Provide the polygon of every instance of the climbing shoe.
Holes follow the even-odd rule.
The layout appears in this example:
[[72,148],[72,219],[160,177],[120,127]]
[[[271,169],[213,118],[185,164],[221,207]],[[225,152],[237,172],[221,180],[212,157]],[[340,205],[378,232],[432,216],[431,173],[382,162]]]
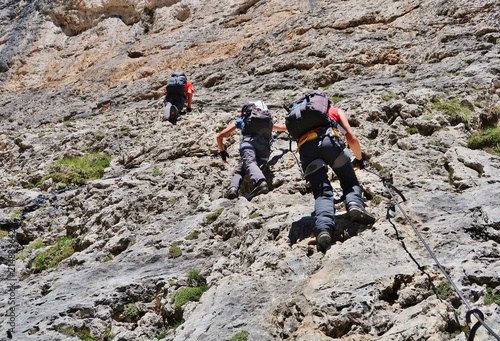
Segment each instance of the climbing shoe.
[[349,207],[348,212],[349,219],[353,222],[361,224],[368,225],[372,224],[375,222],[375,218],[362,207],[354,205],[353,205]]
[[227,198],[230,199],[234,199],[238,197],[238,189],[235,187],[230,187],[228,190],[227,194]]
[[266,194],[269,192],[269,188],[267,183],[266,180],[263,179],[259,181],[256,186],[246,197],[249,201],[254,197],[260,194]]
[[318,251],[325,253],[331,246],[331,237],[329,232],[327,231],[321,231],[316,237],[316,246]]

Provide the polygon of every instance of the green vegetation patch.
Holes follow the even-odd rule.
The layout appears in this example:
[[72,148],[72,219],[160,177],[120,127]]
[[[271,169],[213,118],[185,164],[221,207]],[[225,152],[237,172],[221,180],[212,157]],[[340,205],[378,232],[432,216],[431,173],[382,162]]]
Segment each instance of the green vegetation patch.
[[205,225],[209,225],[213,223],[222,213],[224,209],[225,208],[222,208],[218,209],[214,212],[206,216],[205,221],[204,220]]
[[152,170],[152,175],[156,177],[159,177],[163,175],[163,173],[158,167],[154,167]]
[[380,96],[382,100],[386,101],[390,101],[394,99],[399,99],[399,96],[397,94],[390,90],[385,90]]
[[202,295],[207,289],[206,284],[202,284],[202,285],[194,287],[183,287],[178,289],[173,296],[174,303],[174,307],[177,309],[181,307],[190,301],[199,301]]
[[496,126],[498,127],[493,128],[489,128],[474,132],[467,140],[468,147],[472,149],[481,149],[492,152],[497,155],[500,155],[500,127]]
[[120,129],[117,135],[119,136],[117,137],[130,136],[131,132],[131,128],[127,126],[128,127],[120,127]]
[[443,281],[437,286],[436,290],[436,294],[440,297],[444,299],[445,299],[451,296],[453,292],[453,289],[451,285],[448,281]]
[[188,287],[181,287],[174,293],[173,297],[174,303],[174,307],[177,309],[181,307],[185,304],[190,301],[199,301],[202,295],[207,289],[206,283],[204,279],[200,275],[201,270],[197,269],[190,269],[186,274],[187,277],[192,286]]
[[106,134],[105,133],[101,131],[96,131],[98,132],[94,133],[94,137],[95,137],[97,141],[99,141],[103,140],[106,136]]
[[198,281],[197,282],[201,280],[200,274],[200,270],[196,269],[192,269],[187,272],[187,276],[189,280],[196,281]]
[[47,250],[40,252],[34,259],[31,265],[32,270],[36,273],[44,270],[49,268],[53,268],[57,267],[60,262],[65,259],[71,256],[74,252],[74,246],[75,242],[73,238],[69,237],[64,237],[57,243],[53,246]]
[[75,185],[82,185],[87,181],[101,178],[104,173],[104,169],[110,165],[111,160],[111,156],[104,153],[92,153],[79,157],[66,158],[52,163],[49,167],[50,174],[43,177],[38,184],[39,184],[50,178],[57,183],[62,183],[66,185],[74,184]]
[[45,247],[44,242],[42,240],[38,239],[28,245],[28,250],[30,251],[38,249]]
[[5,237],[8,236],[9,232],[9,231],[2,229],[0,229],[0,239]]
[[408,128],[407,127],[406,132],[412,135],[414,134],[418,134],[419,132],[417,127],[413,126]]
[[231,341],[247,341],[249,336],[249,332],[247,331],[241,331],[234,335],[230,340]]
[[16,259],[23,260],[27,259],[29,255],[29,253],[24,251],[22,251],[16,254]]
[[190,233],[190,234],[185,237],[186,240],[189,240],[198,239],[200,234],[200,231],[195,230]]
[[130,304],[126,304],[123,308],[123,311],[120,316],[121,318],[122,319],[128,322],[133,322],[133,323],[137,322],[140,318],[140,313],[138,307],[133,303],[128,303]]
[[90,331],[87,327],[77,330],[72,327],[68,326],[59,329],[58,331],[62,334],[69,336],[77,337],[84,341],[97,341],[98,339],[93,337],[90,332]]
[[435,99],[432,101],[432,105],[435,110],[440,111],[447,115],[451,118],[451,123],[454,124],[463,123],[468,127],[470,126],[471,116],[471,110],[468,108],[460,104],[459,100],[457,98],[453,98],[453,99],[442,101],[439,99]]
[[382,197],[378,196],[379,195],[374,195],[372,199],[371,200],[372,203],[376,205],[380,204],[382,201]]
[[261,214],[257,212],[254,212],[250,214],[249,217],[251,219],[257,219],[261,217],[262,216]]
[[343,99],[342,97],[338,96],[334,96],[331,98],[331,102],[334,104],[336,104],[342,101]]
[[277,262],[265,261],[264,264],[265,267],[270,269],[275,270],[279,267],[278,266]]
[[181,256],[182,255],[182,251],[180,248],[178,243],[176,242],[174,242],[169,249],[169,251],[168,256],[171,258],[176,258]]
[[108,262],[113,260],[113,256],[112,255],[108,255],[106,256],[99,261],[102,263]]
[[167,331],[166,330],[162,330],[157,336],[156,334],[156,339],[161,340],[165,338],[166,338],[167,334]]
[[495,289],[495,290],[491,288],[487,288],[487,290],[484,298],[484,302],[486,305],[495,304],[500,305],[500,291]]
[[22,217],[23,209],[17,208],[19,209],[15,209],[10,216],[10,218],[14,220],[16,219],[20,219]]

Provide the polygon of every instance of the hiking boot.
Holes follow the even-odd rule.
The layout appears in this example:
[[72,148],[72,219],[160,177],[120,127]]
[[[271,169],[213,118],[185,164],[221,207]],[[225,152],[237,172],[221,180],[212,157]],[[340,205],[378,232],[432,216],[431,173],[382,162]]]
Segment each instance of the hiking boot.
[[263,179],[259,181],[255,187],[246,197],[249,201],[254,197],[260,194],[266,194],[269,192],[269,188],[266,180],[264,179]]
[[324,230],[326,231],[321,231],[316,237],[316,242],[317,250],[324,253],[331,247],[331,237],[329,231]]
[[266,180],[260,180],[254,190],[256,192],[255,195],[262,194],[266,194],[269,192],[269,188]]
[[171,105],[170,110],[170,114],[169,121],[173,124],[175,125],[177,122],[179,114],[179,110],[178,109],[175,105]]
[[354,205],[353,205],[348,208],[348,213],[349,219],[353,222],[365,225],[369,225],[374,223],[376,219],[362,207]]
[[238,197],[238,188],[234,187],[230,187],[227,193],[227,198],[230,199],[234,199]]

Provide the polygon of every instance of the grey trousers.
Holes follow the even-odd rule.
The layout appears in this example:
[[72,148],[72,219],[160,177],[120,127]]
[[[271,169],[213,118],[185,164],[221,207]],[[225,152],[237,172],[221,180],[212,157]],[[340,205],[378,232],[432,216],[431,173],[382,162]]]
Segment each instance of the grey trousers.
[[270,140],[257,135],[245,135],[241,137],[240,146],[240,155],[241,157],[240,164],[234,172],[230,184],[231,187],[239,188],[240,185],[244,176],[249,175],[252,185],[255,186],[260,180],[265,178],[260,166],[268,162],[270,154]]

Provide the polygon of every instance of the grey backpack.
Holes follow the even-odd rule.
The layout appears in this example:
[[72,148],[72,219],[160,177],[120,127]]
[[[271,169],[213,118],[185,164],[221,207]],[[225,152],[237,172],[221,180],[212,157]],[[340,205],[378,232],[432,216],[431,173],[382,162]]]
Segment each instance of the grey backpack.
[[[256,102],[252,102],[244,105],[242,109],[242,118],[245,124],[241,132],[245,135],[258,135],[268,139],[272,137],[273,120],[272,116],[263,102],[260,103]],[[259,105],[262,103],[263,105]]]

